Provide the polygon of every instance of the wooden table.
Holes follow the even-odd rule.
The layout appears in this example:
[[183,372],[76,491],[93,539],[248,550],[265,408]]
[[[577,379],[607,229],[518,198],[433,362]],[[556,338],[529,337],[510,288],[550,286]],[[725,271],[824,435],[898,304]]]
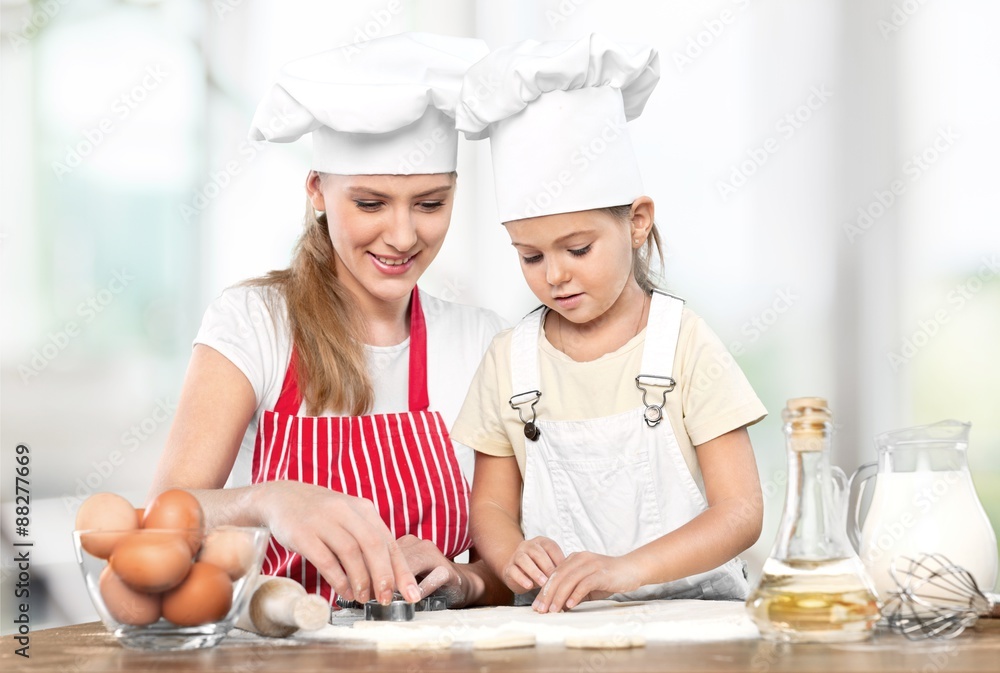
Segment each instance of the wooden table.
[[839,645],[790,645],[751,640],[690,644],[653,644],[633,650],[571,650],[556,646],[497,651],[379,652],[373,649],[320,642],[280,640],[253,643],[228,638],[215,648],[186,652],[157,653],[128,650],[120,646],[98,622],[32,632],[29,660],[15,655],[11,636],[3,638],[0,671],[52,671],[58,673],[91,673],[107,671],[205,671],[327,673],[346,671],[391,671],[395,673],[429,673],[433,671],[564,671],[576,673],[614,673],[620,671],[751,671],[755,673],[786,671],[815,671],[952,673],[1000,671],[1000,619],[984,620],[956,640],[911,642],[893,634],[879,633],[869,642]]

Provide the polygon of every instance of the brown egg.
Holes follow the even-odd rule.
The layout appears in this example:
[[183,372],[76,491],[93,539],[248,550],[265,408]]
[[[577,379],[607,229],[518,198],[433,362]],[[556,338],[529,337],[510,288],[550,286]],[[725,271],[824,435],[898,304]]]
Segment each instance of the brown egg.
[[142,527],[143,517],[144,519],[145,509],[143,508],[136,508],[136,512],[138,517],[140,527]]
[[252,538],[243,531],[232,529],[220,528],[213,531],[206,536],[200,553],[198,557],[198,561],[209,563],[225,571],[232,580],[240,579],[250,570],[254,561],[255,551]]
[[161,613],[161,595],[134,591],[125,584],[108,565],[101,573],[99,580],[99,589],[105,605],[108,611],[115,620],[123,624],[134,625],[146,625],[157,621]]
[[232,584],[226,572],[210,563],[196,562],[182,584],[164,594],[162,601],[162,609],[164,618],[179,626],[193,626],[218,621],[226,616],[232,605]]
[[201,546],[204,524],[204,517],[200,504],[195,496],[185,490],[173,489],[160,493],[146,509],[145,515],[142,521],[142,527],[148,529],[188,529],[187,538],[193,556]]
[[109,562],[115,573],[133,590],[151,593],[161,592],[176,586],[185,578],[192,566],[192,556],[188,544],[182,535],[165,531],[138,530],[121,539],[117,544]]
[[[92,530],[117,531],[127,531],[137,529],[140,524],[134,506],[121,496],[110,493],[97,493],[87,498],[81,505],[76,516],[75,527],[77,531]],[[117,541],[126,534],[125,533],[92,533],[81,536],[81,546],[91,555],[101,558],[109,558]]]

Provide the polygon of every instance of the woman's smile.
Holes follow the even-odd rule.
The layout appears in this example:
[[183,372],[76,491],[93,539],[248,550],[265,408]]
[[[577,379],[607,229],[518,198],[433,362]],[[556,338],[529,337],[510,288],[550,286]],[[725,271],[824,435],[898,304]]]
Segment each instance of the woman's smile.
[[414,266],[414,261],[418,254],[411,255],[404,257],[387,257],[376,255],[368,251],[368,254],[373,261],[374,267],[381,272],[388,275],[400,275],[406,272]]

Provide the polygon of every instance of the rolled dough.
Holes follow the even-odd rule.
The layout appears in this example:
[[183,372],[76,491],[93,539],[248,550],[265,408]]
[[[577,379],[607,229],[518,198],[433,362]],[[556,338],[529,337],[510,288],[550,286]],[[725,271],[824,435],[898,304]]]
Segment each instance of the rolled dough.
[[504,606],[416,613],[414,621],[402,623],[367,622],[354,610],[334,611],[330,625],[317,631],[296,633],[295,640],[327,640],[368,643],[382,650],[390,649],[488,648],[490,643],[527,642],[529,637],[539,644],[562,645],[568,647],[640,647],[643,643],[666,642],[698,642],[757,638],[760,634],[748,617],[743,602],[726,601],[670,600],[635,602],[587,601],[568,613],[538,614],[529,607]]

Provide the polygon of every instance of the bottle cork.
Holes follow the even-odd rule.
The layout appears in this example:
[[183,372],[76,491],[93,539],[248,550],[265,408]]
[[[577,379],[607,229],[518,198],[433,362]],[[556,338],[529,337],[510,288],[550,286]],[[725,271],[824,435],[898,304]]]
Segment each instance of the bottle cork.
[[789,399],[782,413],[782,418],[786,424],[786,430],[789,434],[789,446],[792,450],[802,452],[816,452],[824,450],[829,437],[832,421],[832,416],[825,398],[817,397],[803,397]]

